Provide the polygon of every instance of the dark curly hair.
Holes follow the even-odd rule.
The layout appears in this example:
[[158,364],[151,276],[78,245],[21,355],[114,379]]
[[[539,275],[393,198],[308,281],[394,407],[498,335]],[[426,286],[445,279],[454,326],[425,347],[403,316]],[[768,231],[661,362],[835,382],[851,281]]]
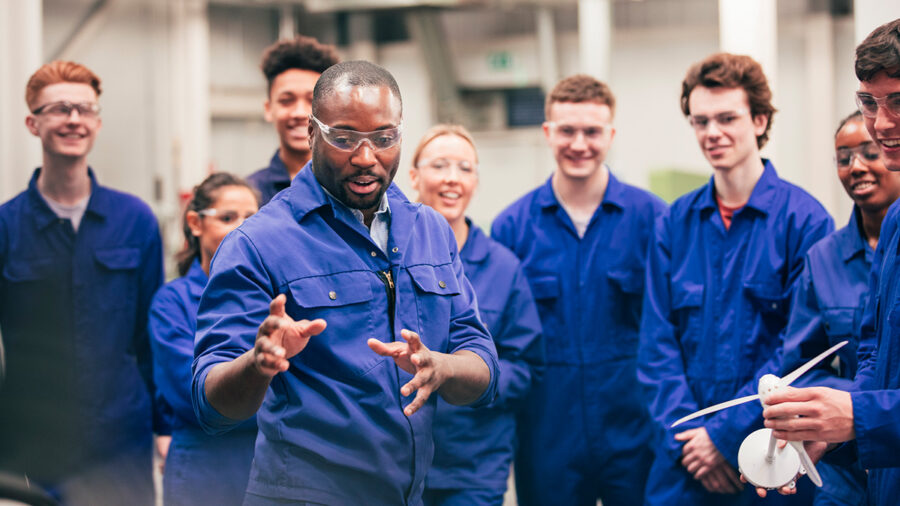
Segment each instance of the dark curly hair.
[[272,84],[276,77],[287,70],[294,69],[309,70],[321,73],[341,60],[334,46],[321,43],[313,37],[299,35],[292,39],[278,41],[265,49],[262,56],[261,69],[267,81],[268,92],[271,92]]
[[201,258],[199,239],[192,232],[188,224],[187,215],[190,211],[198,212],[208,208],[213,205],[219,197],[218,192],[221,188],[229,186],[237,186],[244,187],[251,191],[258,204],[260,199],[258,191],[249,185],[244,179],[226,172],[218,172],[210,175],[198,185],[194,187],[191,200],[187,203],[183,215],[183,232],[185,239],[185,245],[175,256],[180,277],[186,275],[195,259]]
[[690,116],[689,97],[694,88],[698,86],[709,88],[742,88],[746,93],[750,108],[750,114],[754,117],[761,115],[767,117],[767,125],[765,131],[757,137],[757,146],[762,149],[768,139],[768,134],[771,128],[773,116],[776,110],[772,103],[772,94],[765,75],[760,64],[749,56],[726,53],[716,53],[695,64],[689,69],[682,84],[682,92],[680,102],[681,108],[685,116]]

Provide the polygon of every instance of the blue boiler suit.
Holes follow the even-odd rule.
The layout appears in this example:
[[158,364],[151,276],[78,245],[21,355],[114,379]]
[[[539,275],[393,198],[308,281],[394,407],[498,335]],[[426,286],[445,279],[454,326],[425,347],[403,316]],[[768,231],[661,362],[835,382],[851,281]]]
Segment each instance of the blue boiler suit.
[[474,293],[464,275],[452,231],[444,218],[426,206],[410,203],[393,183],[386,192],[391,214],[387,253],[381,250],[348,208],[323,192],[308,163],[288,188],[224,239],[213,260],[210,279],[200,303],[192,391],[194,407],[202,426],[209,432],[223,432],[238,423],[219,414],[205,397],[204,384],[212,365],[236,358],[253,347],[258,327],[268,314],[270,300],[282,293],[287,296],[286,311],[294,320],[324,318],[328,326],[320,335],[312,337],[303,351],[290,359],[290,369],[274,377],[257,416],[259,431],[245,504],[267,504],[281,500],[330,504],[419,505],[433,455],[432,426],[437,394],[409,418],[401,410],[414,399],[400,395],[400,387],[413,378],[390,359],[376,354],[367,346],[367,339],[400,340],[401,328],[417,332],[428,349],[446,353],[468,350],[483,358],[490,371],[491,383],[475,404],[486,405],[497,395],[498,365],[494,344],[480,320]]
[[152,467],[152,365],[145,323],[151,298],[163,279],[161,241],[157,222],[149,207],[137,198],[99,185],[90,169],[91,194],[77,234],[69,220],[58,218],[38,191],[37,180],[41,169],[35,171],[26,190],[0,207],[0,325],[8,362],[7,378],[0,391],[0,469],[28,475],[29,479],[49,489],[68,504],[153,504]]
[[200,427],[193,410],[191,398],[191,366],[194,356],[194,340],[199,302],[208,278],[196,259],[186,275],[167,284],[157,292],[151,305],[148,325],[153,353],[155,384],[166,406],[171,406],[172,440],[166,461],[163,482],[164,504],[168,506],[182,505],[213,504],[224,506],[242,504],[249,476],[257,430],[255,416],[230,432],[216,436],[209,435]]
[[497,398],[489,407],[476,409],[465,406],[454,406],[439,398],[434,423],[435,456],[431,469],[426,477],[425,503],[430,506],[502,504],[515,446],[515,413],[530,390],[543,365],[544,353],[539,315],[519,261],[509,250],[490,238],[468,219],[469,234],[460,254],[466,276],[472,284],[477,296],[480,315],[494,339],[501,365]]
[[[760,501],[750,486],[739,496],[727,497],[707,492],[680,463],[683,443],[674,439],[676,433],[703,425],[717,448],[736,471],[738,448],[746,436],[762,426],[761,405],[750,402],[671,428],[673,422],[702,408],[734,398],[757,393],[759,376],[778,372],[783,331],[790,313],[792,287],[802,269],[807,249],[833,230],[832,220],[822,206],[803,190],[780,179],[771,163],[764,159],[765,168],[746,205],[734,214],[730,229],[726,230],[717,207],[713,177],[708,184],[677,199],[656,224],[655,237],[650,248],[647,271],[647,287],[642,320],[638,376],[648,395],[650,411],[655,423],[656,452],[645,496],[646,504],[743,504]],[[789,500],[797,505],[798,498],[769,497],[767,502]],[[806,495],[811,493],[806,479],[802,481]]]
[[851,396],[853,406],[854,426],[859,460],[862,467],[868,470],[868,485],[871,505],[894,504],[900,495],[900,298],[900,260],[897,255],[900,244],[900,229],[898,225],[899,201],[892,205],[884,221],[871,272],[868,301],[861,328],[857,374]]
[[606,506],[639,503],[651,459],[649,418],[636,378],[636,361],[646,253],[655,218],[666,205],[650,193],[622,183],[610,174],[608,187],[583,236],[579,238],[570,218],[555,196],[551,179],[504,210],[493,223],[492,236],[519,257],[538,306],[543,330],[547,364],[542,380],[535,385],[519,419],[519,451],[515,463],[517,498],[522,505],[594,505],[598,496]]
[[280,157],[280,149],[275,152],[271,159],[269,166],[261,169],[255,172],[246,178],[248,183],[259,191],[260,195],[260,206],[267,203],[279,192],[289,187],[291,183],[291,180],[287,169],[284,163]]
[[[859,329],[867,296],[868,284],[874,251],[869,245],[862,230],[859,208],[855,206],[848,225],[823,239],[810,248],[805,259],[804,268],[795,286],[790,317],[786,328],[780,376],[784,376],[835,344],[848,339],[849,344],[838,350],[839,363],[837,370],[831,365],[832,359],[826,360],[794,382],[794,387],[823,386],[849,391],[856,373]],[[814,500],[815,505],[865,505],[866,491],[866,474],[857,462],[842,465],[829,462],[827,457],[816,465],[823,480],[823,487],[816,489]]]

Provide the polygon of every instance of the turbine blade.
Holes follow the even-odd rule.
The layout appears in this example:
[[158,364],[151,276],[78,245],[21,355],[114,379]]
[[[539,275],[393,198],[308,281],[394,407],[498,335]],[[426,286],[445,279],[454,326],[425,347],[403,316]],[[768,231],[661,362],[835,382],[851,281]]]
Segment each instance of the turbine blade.
[[800,458],[801,463],[806,471],[807,474],[811,481],[818,487],[822,487],[823,482],[818,472],[805,449],[802,442],[792,441],[788,441],[796,450]]
[[779,380],[778,387],[786,387],[821,361],[848,343],[849,342],[845,340],[833,346],[812,359]]
[[753,395],[747,396],[721,403],[698,411],[682,418],[673,423],[671,427],[674,427],[684,422],[727,408],[755,400],[759,398],[758,393]]

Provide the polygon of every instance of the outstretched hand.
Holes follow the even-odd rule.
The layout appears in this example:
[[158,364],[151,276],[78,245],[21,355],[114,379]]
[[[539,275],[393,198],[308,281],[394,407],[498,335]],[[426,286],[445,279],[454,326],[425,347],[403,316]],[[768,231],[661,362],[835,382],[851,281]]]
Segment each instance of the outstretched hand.
[[287,370],[289,366],[289,359],[301,352],[307,345],[311,337],[319,334],[327,327],[324,319],[294,321],[285,311],[286,295],[280,294],[270,302],[270,314],[259,327],[253,353],[253,364],[262,374],[272,377],[279,373]]
[[771,393],[766,399],[767,408],[763,412],[765,427],[773,429],[773,434],[776,438],[794,441],[822,441],[836,443],[847,441],[855,438],[853,410],[851,395],[847,392],[824,387],[796,388],[790,387]]
[[379,355],[393,358],[398,367],[413,375],[413,379],[401,387],[400,392],[404,397],[416,392],[416,396],[412,402],[404,408],[404,415],[410,416],[423,406],[430,396],[441,387],[448,377],[452,377],[446,355],[429,350],[422,342],[418,334],[409,330],[403,329],[401,335],[405,342],[398,341],[387,343],[374,339],[370,339],[366,342],[372,350]]

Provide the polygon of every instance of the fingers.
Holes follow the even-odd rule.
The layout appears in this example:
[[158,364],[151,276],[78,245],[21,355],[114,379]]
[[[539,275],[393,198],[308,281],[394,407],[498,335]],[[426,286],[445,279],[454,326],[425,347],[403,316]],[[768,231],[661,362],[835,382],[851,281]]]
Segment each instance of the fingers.
[[327,326],[325,319],[316,319],[311,321],[303,320],[295,323],[297,329],[301,335],[307,338],[317,335],[324,331]]
[[674,436],[675,439],[679,441],[687,441],[691,440],[699,429],[695,428],[693,429],[689,429],[679,433]]
[[286,297],[284,294],[278,294],[270,303],[270,315],[280,317],[285,317],[286,315],[285,309]]
[[406,416],[410,416],[420,409],[428,400],[432,392],[431,388],[427,386],[418,389],[415,399],[408,405],[404,409],[404,413]]
[[279,345],[272,342],[272,340],[265,336],[261,336],[257,340],[254,347],[254,363],[259,370],[264,374],[272,376],[280,372],[286,371],[289,367],[289,363],[285,356],[285,349]]
[[737,472],[727,463],[723,463],[723,473],[726,478],[733,489],[737,492],[743,490],[743,485]]
[[413,353],[419,350],[424,347],[418,334],[412,331],[405,329],[401,329],[401,335],[408,344],[410,349]]
[[408,346],[406,343],[394,342],[386,343],[373,338],[367,340],[368,346],[376,353],[382,356],[393,357],[398,357],[407,351]]

